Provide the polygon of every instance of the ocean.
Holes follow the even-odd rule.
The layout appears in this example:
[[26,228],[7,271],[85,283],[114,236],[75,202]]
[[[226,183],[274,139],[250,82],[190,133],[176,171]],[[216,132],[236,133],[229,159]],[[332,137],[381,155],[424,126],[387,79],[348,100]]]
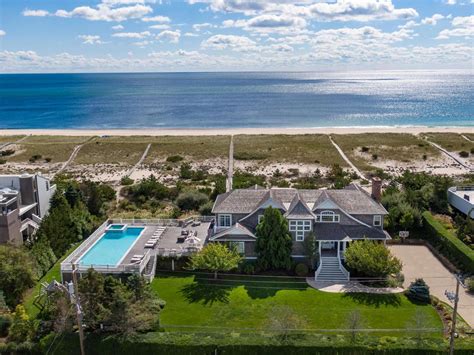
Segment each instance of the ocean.
[[472,72],[450,71],[373,71],[334,73],[308,72],[175,73],[72,74],[16,74],[0,75],[0,129],[40,129],[57,128],[95,129],[118,128],[240,128],[263,127],[336,127],[371,126],[474,126],[474,81]]

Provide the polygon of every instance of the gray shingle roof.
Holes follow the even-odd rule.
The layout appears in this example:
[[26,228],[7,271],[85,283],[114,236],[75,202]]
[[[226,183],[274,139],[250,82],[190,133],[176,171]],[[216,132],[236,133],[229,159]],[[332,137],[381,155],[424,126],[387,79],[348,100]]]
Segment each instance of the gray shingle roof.
[[351,188],[339,190],[298,190],[290,188],[280,189],[276,188],[271,190],[253,189],[242,189],[234,190],[225,194],[219,195],[213,208],[212,213],[250,213],[256,209],[270,197],[275,201],[277,201],[289,207],[292,203],[297,193],[307,206],[311,208],[323,202],[328,198],[338,205],[347,213],[356,215],[373,214],[387,214],[387,211],[364,191],[358,188]]
[[347,236],[354,240],[367,238],[368,239],[389,239],[386,233],[382,230],[376,228],[368,227],[361,225],[343,225],[336,223],[314,223],[314,232],[317,240],[327,240],[334,241],[343,240]]

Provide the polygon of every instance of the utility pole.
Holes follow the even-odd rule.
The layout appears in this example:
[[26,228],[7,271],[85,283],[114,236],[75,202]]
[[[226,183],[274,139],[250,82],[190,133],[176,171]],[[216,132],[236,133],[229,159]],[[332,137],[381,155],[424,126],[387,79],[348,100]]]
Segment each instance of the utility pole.
[[455,329],[456,331],[456,324],[457,312],[459,297],[459,288],[460,282],[457,276],[456,279],[456,292],[454,293],[446,290],[445,293],[446,297],[453,303],[454,303],[452,325],[450,337],[450,349],[449,354],[452,355],[454,354],[454,339],[456,334]]
[[74,305],[76,309],[76,317],[79,334],[80,345],[81,355],[85,355],[84,340],[84,335],[82,323],[82,313],[80,305],[79,295],[78,288],[76,271],[76,266],[73,262],[72,267],[72,275],[74,291]]

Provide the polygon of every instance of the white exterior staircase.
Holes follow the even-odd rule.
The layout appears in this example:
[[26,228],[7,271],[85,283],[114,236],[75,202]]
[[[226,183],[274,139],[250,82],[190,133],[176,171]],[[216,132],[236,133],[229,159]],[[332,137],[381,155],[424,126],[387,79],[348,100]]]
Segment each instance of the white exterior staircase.
[[349,281],[350,275],[348,271],[344,267],[341,263],[340,259],[336,256],[337,257],[321,257],[320,264],[315,274],[315,281],[320,282],[345,282]]

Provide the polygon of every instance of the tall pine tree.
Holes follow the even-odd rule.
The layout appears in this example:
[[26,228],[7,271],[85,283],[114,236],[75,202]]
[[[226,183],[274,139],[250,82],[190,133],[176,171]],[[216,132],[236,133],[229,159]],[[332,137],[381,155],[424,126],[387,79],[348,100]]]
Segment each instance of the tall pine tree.
[[274,269],[291,269],[291,264],[292,238],[288,228],[288,223],[279,210],[275,208],[269,207],[265,210],[262,221],[256,226],[256,233],[257,239],[255,248],[258,258],[257,257],[258,264],[263,270]]

